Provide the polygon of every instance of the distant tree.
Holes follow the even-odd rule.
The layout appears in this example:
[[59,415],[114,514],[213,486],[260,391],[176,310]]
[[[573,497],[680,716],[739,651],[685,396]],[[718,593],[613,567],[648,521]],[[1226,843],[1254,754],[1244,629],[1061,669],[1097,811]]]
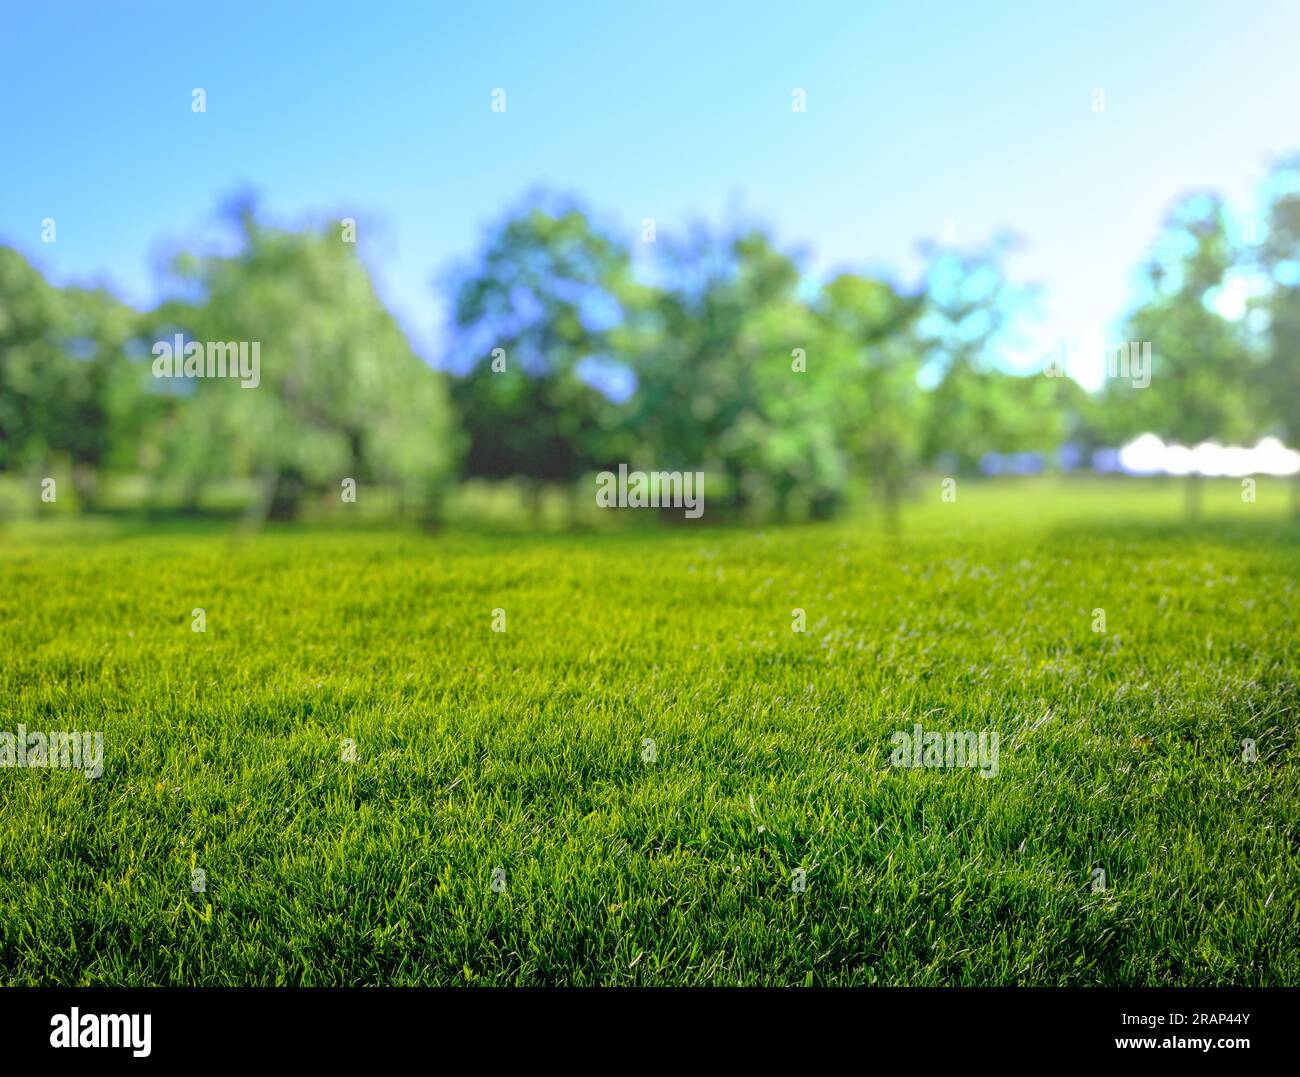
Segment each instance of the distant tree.
[[74,371],[59,352],[58,340],[62,331],[64,308],[60,294],[20,253],[10,248],[0,248],[0,467],[12,470],[47,460],[53,445],[63,438],[59,428],[65,427]]
[[637,387],[627,409],[628,425],[643,463],[656,468],[706,471],[711,509],[781,518],[795,514],[821,516],[835,508],[845,482],[845,458],[834,440],[832,361],[818,344],[818,327],[798,295],[799,275],[794,262],[757,229],[726,236],[698,228],[682,242],[661,236],[656,256],[657,284],[639,287],[628,299],[629,320],[617,341],[635,374]]
[[1068,406],[1073,390],[1083,391],[1069,378],[1047,378],[1041,374],[1017,375],[994,369],[980,369],[962,362],[953,365],[929,395],[928,454],[931,459],[941,458],[953,462],[956,470],[968,473],[977,471],[986,455],[1034,452],[1047,456],[1066,441],[1071,430]]
[[490,235],[474,267],[458,273],[453,291],[455,336],[451,363],[460,371],[453,388],[468,439],[466,474],[489,478],[519,476],[529,481],[535,501],[543,483],[569,483],[605,461],[614,406],[606,395],[583,379],[583,361],[598,360],[607,347],[608,332],[620,320],[619,294],[630,273],[627,251],[600,230],[572,203],[543,198],[522,212],[511,216]]
[[959,470],[973,471],[986,454],[1053,449],[1062,442],[1066,430],[1060,379],[1008,374],[999,368],[1000,355],[1020,314],[1033,298],[1033,290],[1011,284],[1003,264],[1017,241],[1005,234],[986,245],[970,250],[924,245],[928,261],[924,281],[925,301],[917,329],[924,355],[924,379],[932,384],[924,449],[926,460],[947,462]]
[[[1215,300],[1241,261],[1221,198],[1212,194],[1198,194],[1181,201],[1171,212],[1145,266],[1145,297],[1131,315],[1127,334],[1133,344],[1151,343],[1150,384],[1144,388],[1133,386],[1132,380],[1110,379],[1104,391],[1105,406],[1127,417],[1132,432],[1149,431],[1175,442],[1191,446],[1208,439],[1234,440],[1252,434],[1254,372],[1243,326],[1228,319],[1215,308]],[[1189,516],[1199,516],[1203,485],[1201,475],[1188,475],[1186,508]]]
[[[1266,422],[1292,448],[1300,447],[1300,154],[1283,159],[1275,168],[1268,183],[1266,232],[1257,252],[1257,263],[1266,275],[1268,288],[1262,302],[1266,318],[1266,356],[1260,374],[1260,386]],[[1292,481],[1292,505],[1295,512],[1300,515],[1300,477],[1299,473]]]
[[845,273],[826,284],[815,306],[825,334],[823,340],[835,372],[835,425],[853,462],[863,468],[883,508],[886,525],[892,530],[900,528],[902,498],[923,456],[927,401],[918,380],[924,351],[916,332],[924,297],[904,295],[887,282]]
[[1068,444],[1078,454],[1075,466],[1086,466],[1098,450],[1112,448],[1132,435],[1119,416],[1108,413],[1102,394],[1087,391],[1070,376],[1044,379],[1052,384],[1054,392],[1054,411],[1057,417],[1062,445]]
[[376,295],[366,269],[333,229],[286,231],[259,223],[249,203],[235,210],[241,248],[233,255],[180,255],[173,264],[176,275],[195,295],[165,305],[157,317],[198,342],[257,342],[260,347],[260,385],[245,389],[237,379],[177,381],[166,388],[185,397],[167,446],[164,473],[184,479],[193,491],[211,477],[258,475],[263,493],[254,515],[286,518],[295,515],[305,494],[339,489],[342,478],[394,486],[406,508],[424,517],[435,515],[455,466],[458,442],[444,377],[421,360]]
[[81,503],[94,506],[101,468],[121,449],[145,400],[138,367],[130,363],[124,350],[137,329],[138,313],[103,291],[75,287],[56,289],[15,250],[0,247],[0,469],[44,468],[66,463]]

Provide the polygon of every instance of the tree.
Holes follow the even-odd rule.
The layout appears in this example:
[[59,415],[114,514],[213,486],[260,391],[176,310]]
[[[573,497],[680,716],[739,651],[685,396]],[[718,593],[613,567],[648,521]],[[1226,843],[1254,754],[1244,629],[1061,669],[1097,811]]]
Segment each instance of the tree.
[[[1267,420],[1279,436],[1293,448],[1300,444],[1300,158],[1299,154],[1280,161],[1270,177],[1267,210],[1267,231],[1255,260],[1266,276],[1268,287],[1261,306],[1266,315],[1266,357],[1260,372],[1260,387]],[[1300,473],[1292,481],[1292,503],[1294,512],[1300,516]]]
[[15,250],[0,247],[0,469],[68,467],[80,502],[94,506],[100,470],[115,452],[122,453],[145,400],[138,365],[130,364],[125,349],[138,329],[138,314],[104,291],[79,288],[56,289]]
[[468,437],[466,474],[489,478],[519,475],[529,482],[535,507],[543,483],[569,483],[606,461],[614,404],[582,377],[584,362],[598,358],[607,346],[608,334],[620,317],[619,296],[630,268],[626,250],[595,228],[585,214],[572,203],[543,199],[508,219],[490,235],[478,263],[455,280],[453,364],[468,368],[455,380],[454,391]]
[[194,490],[211,477],[257,474],[262,490],[255,516],[293,517],[306,493],[340,489],[342,479],[368,480],[396,487],[403,504],[426,518],[435,515],[454,469],[458,445],[444,377],[421,360],[378,297],[352,245],[341,242],[336,229],[289,231],[261,225],[247,202],[235,210],[241,247],[234,255],[180,255],[173,268],[197,293],[196,299],[168,303],[159,314],[198,342],[241,342],[260,346],[259,385],[249,388],[235,378],[175,382],[168,388],[185,396],[168,449],[164,472],[184,478]]
[[1061,443],[1065,434],[1062,379],[1014,375],[998,370],[995,359],[1019,313],[1033,299],[1033,290],[1010,284],[1003,263],[1017,241],[1004,234],[985,246],[967,251],[948,248],[922,247],[929,259],[925,275],[925,302],[917,329],[926,358],[923,377],[932,382],[924,451],[927,460],[941,460],[964,472],[976,471],[985,454],[1052,449]]
[[963,362],[954,364],[929,396],[928,457],[950,460],[959,472],[975,473],[987,455],[1026,452],[1047,453],[1061,445],[1068,437],[1070,416],[1066,406],[1083,392],[1071,379],[1012,374],[994,369],[979,369]]
[[[1242,326],[1221,315],[1213,303],[1241,260],[1230,234],[1226,210],[1216,194],[1199,194],[1188,197],[1173,208],[1145,266],[1146,297],[1128,319],[1131,342],[1151,345],[1150,384],[1145,388],[1114,378],[1106,386],[1105,403],[1131,416],[1129,426],[1190,446],[1208,439],[1232,440],[1250,435],[1254,375]],[[1186,506],[1189,517],[1199,516],[1203,484],[1200,474],[1188,475]]]
[[924,297],[903,295],[887,282],[845,273],[824,287],[816,308],[826,333],[824,340],[837,376],[835,422],[853,459],[865,468],[883,506],[886,525],[896,532],[901,524],[901,500],[922,456],[926,403],[918,378],[924,349],[915,333]]
[[14,249],[0,247],[0,459],[0,467],[10,470],[46,461],[53,444],[63,439],[67,410],[65,404],[76,387],[71,378],[73,371],[57,347],[65,312],[60,293]]
[[836,443],[832,417],[833,377],[829,356],[818,348],[818,326],[798,296],[799,276],[795,263],[756,228],[724,236],[700,228],[684,241],[660,240],[656,260],[661,282],[639,288],[627,301],[630,318],[617,339],[635,374],[637,387],[628,407],[628,427],[646,466],[673,470],[702,469],[712,481],[709,504],[729,512],[785,517],[796,514],[827,515],[838,501],[845,483],[845,458]]

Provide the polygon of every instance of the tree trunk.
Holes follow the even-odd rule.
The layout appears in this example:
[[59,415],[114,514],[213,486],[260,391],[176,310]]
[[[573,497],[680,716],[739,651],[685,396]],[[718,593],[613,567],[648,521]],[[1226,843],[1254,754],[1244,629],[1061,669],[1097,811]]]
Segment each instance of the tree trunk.
[[73,465],[72,476],[72,483],[82,508],[86,511],[95,511],[99,490],[98,474],[94,466],[86,463],[78,463]]
[[243,521],[245,527],[258,530],[268,519],[281,520],[293,519],[296,515],[303,492],[303,485],[300,474],[294,469],[271,468],[263,474],[261,494],[248,508]]
[[890,480],[886,480],[882,487],[883,520],[885,529],[890,536],[898,536],[902,529],[901,498],[901,490],[899,484]]
[[1203,506],[1204,484],[1204,477],[1196,473],[1191,473],[1186,477],[1185,492],[1185,510],[1188,520],[1196,520],[1200,518]]
[[292,520],[297,516],[304,489],[301,474],[295,469],[288,469],[278,472],[269,508],[269,517],[276,520]]
[[573,482],[570,488],[570,495],[568,499],[569,511],[569,529],[574,530],[580,530],[585,528],[583,520],[584,495],[587,488],[580,482]]
[[534,525],[539,525],[542,520],[542,509],[544,486],[543,482],[539,480],[527,480],[526,497],[528,510]]

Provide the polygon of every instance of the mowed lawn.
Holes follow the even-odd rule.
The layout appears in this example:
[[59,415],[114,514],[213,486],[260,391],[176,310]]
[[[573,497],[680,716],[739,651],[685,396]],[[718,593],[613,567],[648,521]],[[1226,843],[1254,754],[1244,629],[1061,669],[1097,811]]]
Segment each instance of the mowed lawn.
[[[0,769],[0,980],[12,984],[1300,984],[1300,760],[1295,736],[1300,693],[1300,527],[1285,523],[1286,484],[1261,482],[1256,504],[1241,503],[1236,482],[1212,483],[1202,524],[1183,525],[1176,483],[962,484],[956,504],[941,504],[937,480],[895,540],[865,521],[766,529],[689,527],[551,535],[298,528],[241,538],[215,526],[162,528],[81,520],[0,528],[0,729],[103,731],[103,776],[56,769]],[[998,731],[999,770],[890,767],[893,732]]]

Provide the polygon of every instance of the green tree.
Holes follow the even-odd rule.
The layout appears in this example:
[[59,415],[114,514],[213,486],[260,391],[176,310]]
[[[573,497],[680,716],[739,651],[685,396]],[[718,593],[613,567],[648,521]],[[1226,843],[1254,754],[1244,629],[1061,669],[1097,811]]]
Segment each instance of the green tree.
[[[1266,233],[1259,247],[1256,263],[1266,275],[1267,290],[1261,304],[1266,316],[1266,352],[1259,379],[1265,421],[1292,448],[1300,447],[1300,153],[1282,160],[1275,168],[1268,184]],[[1300,474],[1296,474],[1291,485],[1293,510],[1300,516]]]
[[258,475],[262,492],[253,514],[282,518],[295,515],[305,494],[339,490],[345,477],[395,487],[405,508],[427,518],[436,514],[455,468],[458,441],[444,376],[422,361],[376,295],[366,269],[334,227],[289,232],[259,223],[250,204],[237,208],[240,248],[233,255],[180,255],[173,269],[196,297],[166,304],[157,321],[170,322],[198,342],[257,342],[260,347],[260,385],[247,389],[235,378],[180,381],[169,387],[184,396],[167,448],[164,473],[184,479],[193,493],[208,479],[233,475]]
[[637,386],[626,413],[640,464],[672,470],[704,470],[711,508],[757,516],[826,515],[836,506],[846,479],[845,459],[836,442],[832,413],[833,389],[831,357],[818,347],[819,329],[799,295],[797,266],[760,231],[751,229],[729,236],[698,229],[683,242],[660,237],[656,257],[657,283],[639,287],[628,299],[629,322],[617,339],[635,374]]
[[923,356],[922,344],[916,335],[917,321],[923,309],[923,296],[905,296],[887,282],[845,273],[824,287],[816,308],[825,333],[823,338],[835,375],[835,423],[852,461],[864,468],[883,508],[885,523],[893,531],[900,529],[902,498],[922,458],[927,402],[918,380]]
[[[1170,214],[1145,267],[1145,298],[1129,318],[1130,344],[1151,344],[1150,384],[1144,388],[1133,385],[1133,379],[1111,378],[1104,391],[1106,406],[1127,416],[1131,432],[1148,431],[1189,447],[1208,439],[1234,440],[1252,435],[1254,372],[1243,326],[1224,317],[1215,307],[1215,299],[1243,260],[1231,236],[1227,212],[1219,196],[1199,193],[1182,200]],[[1204,477],[1188,475],[1186,504],[1189,517],[1199,516]]]
[[929,260],[925,275],[925,302],[917,329],[925,355],[924,379],[933,383],[923,452],[927,460],[944,462],[966,472],[976,471],[985,454],[1052,450],[1060,444],[1066,434],[1062,380],[1035,375],[1019,376],[998,370],[997,353],[1010,341],[1017,320],[1034,298],[1033,290],[1011,284],[1003,265],[1016,240],[1006,234],[982,247],[967,251],[950,248],[925,247]]
[[929,421],[927,431],[927,458],[951,461],[959,472],[974,473],[986,455],[1035,452],[1047,455],[1064,443],[1071,427],[1067,405],[1079,386],[1068,378],[1051,378],[1041,375],[1017,375],[993,369],[979,369],[961,361],[951,367],[929,396]]
[[535,507],[544,483],[573,483],[580,475],[606,462],[614,404],[583,378],[582,363],[599,358],[607,349],[609,332],[620,319],[619,295],[629,276],[627,250],[603,233],[572,203],[543,198],[525,211],[511,216],[490,235],[475,267],[459,274],[454,286],[454,364],[464,369],[453,388],[468,438],[466,474],[489,478],[520,476],[528,481]]
[[80,503],[93,507],[98,492],[100,472],[116,453],[120,456],[145,402],[140,367],[127,359],[126,347],[138,330],[138,313],[102,290],[52,287],[16,250],[0,247],[0,470],[69,469]]

